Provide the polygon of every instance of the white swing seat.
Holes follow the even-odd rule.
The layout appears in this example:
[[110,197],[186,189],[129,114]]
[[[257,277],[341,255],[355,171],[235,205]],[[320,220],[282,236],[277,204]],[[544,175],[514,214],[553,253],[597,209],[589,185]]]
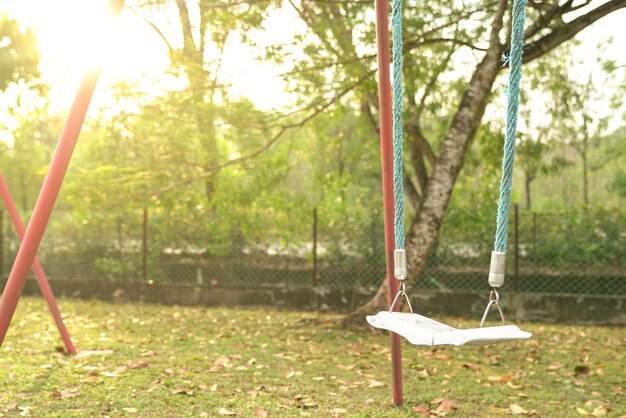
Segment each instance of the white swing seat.
[[530,338],[533,334],[521,330],[518,326],[511,325],[464,329],[457,329],[418,314],[399,312],[380,311],[378,314],[366,317],[369,324],[376,328],[388,330],[398,334],[408,340],[411,344],[423,346],[454,345],[452,346],[472,345],[477,346]]

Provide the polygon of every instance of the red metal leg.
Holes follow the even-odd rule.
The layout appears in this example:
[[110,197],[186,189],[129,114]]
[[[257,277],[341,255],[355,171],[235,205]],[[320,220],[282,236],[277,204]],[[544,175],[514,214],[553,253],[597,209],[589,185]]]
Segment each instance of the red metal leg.
[[[72,354],[76,354],[76,350],[72,342],[68,331],[65,326],[58,307],[55,298],[44,271],[37,257],[35,257],[32,267],[42,293],[48,305],[68,353]],[[11,195],[7,184],[1,172],[0,175],[0,195],[8,212],[15,229],[20,240],[24,238],[25,229],[14,201]]]
[[[30,269],[33,263],[59,192],[73,152],[100,73],[100,68],[96,67],[88,71],[83,78],[68,115],[67,121],[60,136],[57,146],[30,221],[27,228],[0,302],[0,347],[1,347],[23,290]],[[110,0],[110,9],[115,15],[119,14],[124,4],[124,0]]]
[[[386,258],[386,275],[388,294],[388,305],[390,306],[397,291],[398,285],[393,272],[394,230],[393,171],[392,116],[390,74],[390,63],[388,13],[388,7],[387,0],[376,0],[376,26],[378,53],[378,80],[380,131],[384,216],[384,227]],[[401,353],[401,343],[400,336],[394,333],[390,333],[391,341],[392,383],[392,400],[394,405],[399,406],[403,404],[403,391]]]

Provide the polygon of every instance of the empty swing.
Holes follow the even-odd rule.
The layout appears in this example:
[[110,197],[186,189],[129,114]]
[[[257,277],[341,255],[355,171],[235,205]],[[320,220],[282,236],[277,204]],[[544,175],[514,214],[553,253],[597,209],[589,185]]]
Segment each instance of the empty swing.
[[[403,158],[402,103],[403,88],[402,83],[402,23],[401,0],[394,0],[392,14],[393,40],[393,114],[394,234],[395,238],[394,265],[394,276],[399,282],[398,291],[389,309],[367,317],[368,323],[376,328],[388,330],[400,335],[415,345],[433,346],[440,345],[483,345],[530,338],[533,334],[521,330],[518,326],[509,325],[482,327],[490,311],[496,307],[504,324],[505,320],[500,304],[497,289],[504,284],[508,218],[511,195],[520,80],[521,74],[525,11],[525,0],[515,0],[513,6],[513,23],[510,56],[504,59],[510,66],[507,108],[506,137],[504,146],[503,167],[498,208],[495,242],[491,257],[488,283],[492,288],[487,306],[481,319],[480,328],[462,329],[454,328],[413,312],[406,290],[405,281],[408,273],[405,247],[404,226]],[[394,312],[394,307],[403,296],[406,300],[410,313]]]

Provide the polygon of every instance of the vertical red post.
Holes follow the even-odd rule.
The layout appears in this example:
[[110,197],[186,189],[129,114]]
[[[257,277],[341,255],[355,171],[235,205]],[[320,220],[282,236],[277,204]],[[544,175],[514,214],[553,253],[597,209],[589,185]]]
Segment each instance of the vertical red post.
[[[394,229],[393,221],[394,215],[393,188],[393,161],[391,87],[390,68],[390,45],[388,19],[388,7],[387,0],[375,0],[376,8],[376,25],[378,56],[378,75],[379,107],[383,197],[384,211],[384,226],[386,261],[386,275],[388,295],[388,305],[390,306],[398,289],[398,285],[393,273]],[[399,335],[390,332],[391,342],[392,384],[392,400],[394,405],[399,406],[403,404],[403,392],[401,354],[401,341]]]
[[[3,294],[0,300],[0,347],[1,347],[20,298],[30,269],[33,263],[66,173],[100,73],[100,67],[96,66],[85,73],[69,112],[68,118],[61,134],[30,221],[26,230]],[[120,13],[125,0],[110,0],[109,4],[112,13],[116,16]]]
[[[76,350],[72,342],[68,331],[65,326],[58,307],[52,290],[50,286],[44,271],[37,257],[35,257],[32,267],[36,277],[38,284],[51,312],[67,351],[70,354],[76,354]],[[7,184],[1,172],[0,175],[0,194],[17,234],[18,238],[22,240],[25,233],[25,229],[14,201],[11,195]]]

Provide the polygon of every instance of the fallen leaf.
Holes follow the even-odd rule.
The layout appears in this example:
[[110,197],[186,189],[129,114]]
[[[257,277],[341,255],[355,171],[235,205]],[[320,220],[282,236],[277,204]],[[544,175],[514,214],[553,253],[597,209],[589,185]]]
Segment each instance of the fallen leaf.
[[175,388],[171,390],[172,395],[173,394],[183,394],[192,396],[195,393],[191,390],[190,390],[183,388]]
[[108,355],[113,353],[113,350],[83,350],[74,356],[75,359],[80,359],[96,355]]
[[347,409],[343,408],[334,408],[331,412],[334,414],[344,414],[348,412]]
[[255,410],[255,416],[258,418],[267,418],[269,415],[267,411],[260,407],[256,407]]
[[563,368],[564,366],[563,364],[558,362],[554,362],[549,365],[547,369],[549,371],[554,371]]
[[530,413],[522,407],[516,404],[510,404],[509,406],[510,412],[511,410],[512,415],[527,415]]
[[87,376],[79,381],[82,383],[102,383],[103,381],[102,379],[97,376],[89,375],[91,376]]
[[580,407],[576,407],[576,412],[577,410],[578,414],[583,415],[590,415],[589,412],[584,409]]
[[515,389],[515,390],[523,388],[522,387],[522,385],[516,385],[510,381],[508,383],[507,381],[507,386],[511,388],[511,389]]
[[384,383],[374,380],[370,380],[368,387],[373,388],[384,387],[385,385]]
[[290,379],[296,375],[296,372],[293,370],[291,370],[287,373],[286,378],[289,379]]
[[466,363],[461,366],[464,368],[466,368],[473,371],[477,371],[480,370],[480,366],[474,363]]
[[435,411],[438,413],[448,413],[458,408],[458,405],[454,401],[447,398],[445,398],[438,406]]
[[148,366],[148,363],[144,361],[130,361],[128,364],[128,368],[131,369],[139,369],[144,368]]
[[131,407],[125,407],[127,408],[122,408],[125,412],[132,413],[136,413],[138,412],[137,408]]
[[424,417],[430,417],[431,414],[430,413],[428,409],[420,405],[418,405],[413,408],[413,411],[417,413],[417,415]]
[[605,417],[607,414],[607,410],[603,406],[599,406],[593,410],[592,415],[596,417]]
[[70,389],[66,389],[54,391],[51,396],[57,398],[61,398],[63,399],[68,398],[72,398],[76,397],[80,395],[80,390],[77,388],[72,388]]
[[508,382],[512,380],[511,376],[507,375],[502,375],[504,376],[488,376],[488,381],[493,382]]
[[229,416],[233,416],[237,414],[225,408],[220,408],[218,411],[219,415]]

